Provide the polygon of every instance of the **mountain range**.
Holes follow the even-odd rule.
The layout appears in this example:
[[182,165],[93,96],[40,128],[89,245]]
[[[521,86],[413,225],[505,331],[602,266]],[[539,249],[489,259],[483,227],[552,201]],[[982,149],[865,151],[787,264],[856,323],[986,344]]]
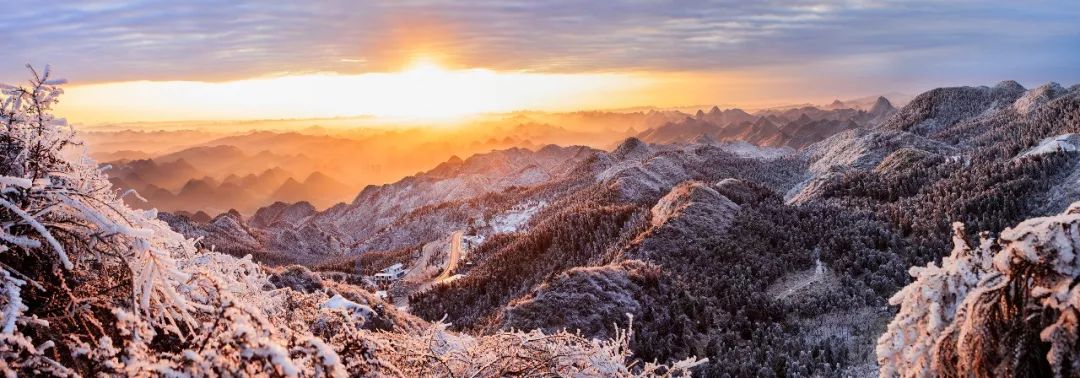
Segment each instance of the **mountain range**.
[[110,167],[109,176],[118,188],[135,190],[143,198],[127,197],[129,205],[177,212],[217,214],[232,209],[247,215],[274,202],[308,202],[322,210],[354,197],[355,191],[368,185],[393,182],[456,156],[466,156],[509,148],[540,149],[547,145],[577,145],[607,149],[632,136],[653,144],[690,143],[745,143],[774,148],[770,150],[747,149],[751,153],[786,154],[842,130],[861,127],[876,122],[894,111],[888,100],[879,96],[875,103],[865,104],[863,99],[823,106],[803,105],[752,111],[713,108],[693,115],[675,110],[651,110],[620,113],[599,111],[564,113],[518,112],[449,129],[420,128],[384,129],[335,129],[313,126],[295,131],[210,132],[201,129],[168,131],[95,131],[87,134],[93,155]]
[[[160,158],[116,161],[109,163],[110,181],[118,188],[137,190],[138,196],[127,196],[126,203],[137,208],[156,208],[168,211],[218,213],[233,209],[247,213],[251,213],[260,207],[278,201],[310,201],[324,208],[347,199],[354,189],[316,170],[298,182],[290,172],[278,167],[267,168],[259,173],[248,173],[242,176],[232,172],[220,180],[198,168],[207,166],[206,160],[222,161],[228,159],[217,154],[186,151]],[[252,158],[268,161],[267,153]],[[228,155],[235,152],[224,148]]]
[[643,131],[637,137],[647,142],[668,144],[692,142],[704,136],[716,141],[743,141],[766,147],[789,147],[799,149],[844,130],[862,128],[878,124],[897,111],[885,97],[878,97],[873,106],[867,111],[846,107],[838,101],[829,106],[822,108],[812,106],[761,111],[752,115],[739,109],[721,110],[715,106],[707,113],[700,110],[692,117],[687,117],[680,121],[667,123],[662,126]]
[[894,313],[887,300],[911,280],[906,268],[939,261],[950,252],[952,222],[963,222],[970,229],[996,233],[1028,217],[1059,213],[1080,197],[1075,178],[1080,176],[1080,86],[1065,87],[1052,83],[1029,90],[1009,81],[990,87],[943,87],[923,93],[898,110],[880,98],[868,109],[796,108],[755,113],[715,109],[642,131],[607,150],[582,146],[505,149],[446,161],[429,170],[390,184],[366,187],[350,202],[319,211],[307,203],[279,203],[260,209],[249,219],[232,212],[209,220],[162,214],[175,228],[235,255],[249,254],[276,264],[298,263],[341,272],[375,271],[394,261],[423,273],[452,259],[445,249],[453,233],[462,232],[466,264],[456,264],[454,280],[429,282],[430,276],[410,276],[410,286],[399,288],[403,309],[428,320],[446,319],[454,329],[482,332],[514,328],[579,329],[588,337],[612,336],[627,312],[636,318],[633,348],[637,357],[664,361],[707,355],[706,375],[865,375],[877,369],[873,343]]

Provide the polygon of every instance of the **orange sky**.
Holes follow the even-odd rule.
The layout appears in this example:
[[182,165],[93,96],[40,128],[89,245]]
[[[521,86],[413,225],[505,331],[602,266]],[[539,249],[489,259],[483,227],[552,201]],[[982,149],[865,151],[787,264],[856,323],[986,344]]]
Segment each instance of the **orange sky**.
[[183,81],[130,81],[68,86],[57,111],[71,122],[81,124],[191,120],[230,120],[338,117],[366,115],[417,120],[446,120],[473,114],[508,112],[518,110],[569,111],[599,109],[615,109],[642,106],[672,107],[706,103],[711,104],[734,104],[745,107],[778,105],[806,99],[780,96],[762,85],[770,80],[754,72],[732,73],[619,72],[589,73],[549,73],[498,71],[487,69],[447,69],[432,60],[420,58],[398,71],[360,74],[320,73],[266,76],[249,79],[219,82]]
[[6,65],[0,65],[0,83],[18,83],[26,76],[22,64],[53,64],[55,73],[73,82],[57,111],[74,123],[332,117],[363,115],[441,120],[476,113],[527,109],[556,111],[651,106],[668,107],[701,104],[733,105],[748,108],[799,103],[817,103],[894,93],[913,95],[936,86],[987,85],[1013,79],[1028,87],[1056,80],[1069,86],[1080,79],[1079,10],[1074,1],[904,2],[871,0],[786,2],[567,2],[555,1],[505,2],[228,2],[91,2],[57,0],[26,7],[8,7],[0,26]]
[[69,87],[58,111],[74,123],[181,120],[306,118],[369,115],[380,117],[410,117],[420,119],[441,119],[481,113],[502,112],[525,109],[560,110],[621,107],[630,104],[637,104],[656,82],[651,76],[638,74],[549,74],[495,71],[484,69],[445,69],[432,61],[416,61],[400,71],[359,74],[320,73],[270,76],[222,82],[172,81],[146,81],[103,83]]

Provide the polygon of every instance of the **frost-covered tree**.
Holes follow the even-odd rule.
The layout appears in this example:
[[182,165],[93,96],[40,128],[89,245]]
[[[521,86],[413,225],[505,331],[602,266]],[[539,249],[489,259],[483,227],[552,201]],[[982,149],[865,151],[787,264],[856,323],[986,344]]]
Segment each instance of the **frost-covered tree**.
[[890,301],[902,307],[879,341],[877,352],[882,376],[922,377],[927,376],[1044,376],[1071,377],[1080,376],[1080,272],[1080,201],[1060,215],[1030,219],[1002,232],[997,240],[986,239],[975,251],[966,246],[961,228],[957,228],[954,253],[939,268],[934,266],[912,270],[917,279]]
[[701,361],[690,359],[668,366],[635,363],[629,353],[627,331],[608,341],[588,340],[570,333],[505,332],[479,337],[452,334],[439,323],[417,332],[372,332],[362,327],[373,314],[372,307],[321,291],[306,293],[287,288],[275,288],[263,267],[251,260],[198,249],[195,240],[186,239],[159,220],[154,210],[132,210],[121,199],[135,193],[117,193],[77,140],[73,129],[50,113],[62,91],[46,67],[25,86],[1,86],[0,105],[0,245],[0,371],[7,376],[305,376],[328,377],[363,376],[491,376],[514,375],[597,376],[684,375]]
[[[990,241],[984,238],[984,245],[974,250],[968,246],[963,224],[954,223],[953,250],[950,256],[944,258],[940,267],[932,263],[925,267],[912,267],[909,272],[916,280],[898,292],[890,299],[890,304],[901,306],[904,310],[896,316],[878,342],[877,352],[882,376],[900,375],[916,377],[935,377],[932,365],[939,338],[953,327],[952,321],[956,317],[959,305],[970,289],[976,285],[988,267],[989,260],[985,254]],[[904,365],[903,371],[895,368]]]

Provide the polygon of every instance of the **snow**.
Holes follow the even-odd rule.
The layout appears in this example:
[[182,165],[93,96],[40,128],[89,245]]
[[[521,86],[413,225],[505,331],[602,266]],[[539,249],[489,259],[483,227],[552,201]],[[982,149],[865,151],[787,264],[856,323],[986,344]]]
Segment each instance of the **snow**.
[[316,337],[310,337],[304,342],[315,350],[315,356],[321,361],[321,365],[334,373],[330,374],[335,377],[346,377],[347,375],[341,365],[341,360],[334,347],[321,339]]
[[666,195],[659,200],[651,209],[651,213],[652,217],[651,222],[653,226],[658,226],[663,224],[673,217],[677,216],[682,210],[698,202],[710,199],[718,199],[723,197],[718,191],[706,184],[699,182],[689,182],[675,187]]
[[1027,92],[1022,86],[1013,81],[1004,81],[993,87],[958,87],[940,88],[926,92],[918,96],[881,126],[886,129],[905,130],[924,135],[928,135],[953,125],[963,119],[991,117],[1001,110],[1011,106]]
[[559,274],[538,287],[528,295],[509,303],[502,317],[500,327],[527,329],[557,324],[570,330],[581,332],[584,337],[602,337],[609,336],[605,325],[627,313],[641,313],[643,305],[635,296],[637,289],[631,277],[640,273],[639,269],[648,268],[647,264],[639,260],[630,260],[602,266],[572,268]]
[[339,294],[337,294],[332,297],[321,304],[319,308],[342,310],[353,316],[355,320],[361,321],[361,322],[372,317],[375,313],[370,307],[356,303],[345,298]]
[[795,150],[789,147],[760,147],[744,141],[721,144],[721,148],[740,157],[765,160],[782,158],[794,154]]
[[287,350],[281,346],[276,344],[271,344],[248,350],[255,355],[261,356],[269,359],[282,372],[280,373],[287,377],[297,377],[299,372],[298,369],[290,358]]
[[32,180],[25,178],[20,177],[0,176],[0,185],[7,186],[13,186],[25,189],[29,189],[32,185]]
[[1037,145],[1021,153],[1017,158],[1021,158],[1059,152],[1075,152],[1080,150],[1080,134],[1068,133],[1044,139]]
[[988,254],[981,249],[973,250],[967,245],[963,224],[954,223],[954,248],[950,256],[943,259],[940,268],[932,263],[925,267],[913,267],[908,271],[916,280],[890,298],[889,304],[901,306],[901,310],[878,341],[877,354],[882,376],[893,376],[906,371],[918,376],[933,376],[931,368],[937,341],[944,330],[944,324],[952,323],[960,303],[970,290],[985,274]]
[[486,240],[486,236],[481,234],[475,235],[466,235],[462,237],[466,247],[463,250],[467,251],[480,245]]
[[540,210],[547,206],[547,201],[532,201],[517,205],[512,209],[493,218],[490,225],[495,233],[509,233],[523,230],[525,224]]
[[1013,107],[1016,111],[1022,114],[1029,114],[1048,102],[1064,94],[1067,90],[1059,84],[1055,82],[1050,82],[1039,87],[1028,91],[1022,96],[1014,102]]
[[11,277],[10,273],[5,270],[0,270],[0,280],[3,286],[3,293],[6,298],[6,303],[3,308],[3,320],[2,333],[8,335],[14,334],[16,322],[23,312],[29,309],[23,302],[20,294],[21,290],[20,287],[26,283],[24,281]]
[[[932,263],[925,267],[913,267],[910,272],[916,279],[890,299],[890,303],[902,307],[878,342],[877,354],[882,376],[928,377],[940,375],[938,361],[959,361],[954,376],[969,376],[981,364],[1007,357],[974,346],[1003,342],[999,328],[1013,324],[1009,317],[1032,319],[1032,324],[1050,324],[1040,331],[1040,339],[1051,346],[1046,358],[1057,377],[1080,366],[1080,350],[1076,349],[1077,336],[1080,331],[1080,286],[1072,284],[1080,277],[1080,202],[1076,202],[1063,214],[1030,219],[1003,231],[995,241],[983,232],[978,248],[967,246],[963,225],[954,224],[954,250],[938,267]],[[1001,314],[1001,306],[1019,306],[1022,314]]]
[[776,300],[782,300],[802,291],[806,290],[814,285],[818,285],[827,278],[828,270],[820,259],[816,259],[814,267],[805,272],[801,272],[794,274],[789,279],[782,279],[771,287],[765,291],[771,293]]
[[[6,156],[11,176],[0,181],[10,223],[21,222],[31,227],[2,227],[0,233],[10,249],[21,248],[20,255],[37,254],[25,261],[44,284],[16,278],[23,275],[10,265],[0,266],[0,297],[4,298],[0,326],[0,372],[5,375],[72,376],[95,372],[112,376],[214,376],[226,373],[240,376],[335,377],[358,376],[498,376],[525,371],[547,376],[653,376],[663,373],[682,375],[705,360],[689,359],[670,366],[636,362],[629,353],[631,329],[620,329],[612,340],[588,340],[567,332],[502,332],[476,337],[448,332],[441,322],[416,332],[362,330],[373,309],[336,294],[326,299],[331,290],[308,293],[271,286],[266,271],[249,257],[239,258],[196,248],[195,240],[186,239],[156,218],[156,212],[134,210],[126,206],[85,150],[61,151],[58,146],[79,144],[72,129],[60,129],[48,111],[62,90],[52,85],[60,82],[36,73],[30,88],[3,86],[0,97],[0,123],[5,124],[5,141],[16,153]],[[42,302],[56,297],[74,306],[89,301],[110,307],[112,316],[100,316],[98,310],[73,313],[103,332],[83,332],[77,327],[48,323],[24,313],[40,313]],[[38,180],[27,188],[22,178],[41,177],[40,169],[53,170],[50,185]],[[88,286],[119,287],[94,293],[100,297],[80,298]],[[19,327],[34,327],[32,334],[43,339],[36,345]],[[67,282],[72,288],[62,292],[57,283],[65,277],[78,277]],[[47,231],[61,229],[62,244]],[[32,145],[54,147],[29,150]],[[71,362],[72,369],[54,359]],[[36,290],[21,291],[27,283]],[[93,259],[93,264],[72,262]]]
[[543,148],[536,152],[517,148],[474,155],[459,163],[440,167],[430,171],[406,178],[391,184],[367,187],[358,195],[353,203],[342,208],[317,214],[306,222],[320,224],[326,229],[334,230],[345,243],[366,241],[413,210],[423,206],[471,198],[487,193],[498,192],[514,186],[522,187],[535,185],[568,174],[577,163],[589,157],[592,150],[585,146]]
[[[64,249],[48,230],[39,221],[17,206],[6,200],[0,198],[0,205],[6,208],[21,218],[44,238],[58,255],[65,269],[71,270],[74,266]],[[8,240],[16,240],[18,239],[12,238]],[[31,245],[22,245],[26,247]]]

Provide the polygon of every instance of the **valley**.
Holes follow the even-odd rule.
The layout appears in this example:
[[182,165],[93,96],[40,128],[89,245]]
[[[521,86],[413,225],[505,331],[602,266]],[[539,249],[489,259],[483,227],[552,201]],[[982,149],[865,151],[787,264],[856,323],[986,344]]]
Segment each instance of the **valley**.
[[295,1],[0,0],[0,46],[8,63],[0,66],[0,373],[1,377],[334,378],[361,377],[798,378],[1080,378],[1080,21],[1080,2],[1073,0],[1008,1],[874,0],[722,1]]
[[[1024,90],[1012,81],[991,87],[940,88],[917,96],[900,110],[877,102],[878,116],[862,110],[798,108],[737,117],[725,126],[718,126],[708,117],[724,118],[724,111],[703,112],[624,139],[610,148],[549,146],[495,150],[460,159],[455,156],[433,168],[390,184],[365,188],[353,201],[319,211],[304,202],[260,208],[252,217],[235,216],[236,226],[220,227],[185,215],[166,218],[174,228],[236,256],[251,255],[268,264],[302,264],[320,274],[356,274],[350,281],[368,282],[362,272],[404,264],[407,273],[387,291],[398,308],[428,321],[444,319],[454,331],[485,334],[509,329],[576,330],[588,337],[612,337],[619,327],[629,326],[623,314],[633,314],[635,356],[665,361],[705,355],[711,360],[701,369],[706,374],[861,375],[877,368],[874,342],[894,313],[888,299],[911,281],[908,268],[941,260],[951,246],[950,222],[996,234],[1020,219],[1062,212],[1069,203],[1080,200],[1075,191],[1061,191],[1080,159],[1067,140],[1079,130],[1080,90],[1054,84]],[[848,127],[805,126],[819,134],[791,132],[809,119],[847,121]],[[781,129],[768,129],[763,122],[772,118],[791,120]],[[773,132],[774,137],[745,142],[741,138]],[[757,123],[739,117],[759,117]]]

